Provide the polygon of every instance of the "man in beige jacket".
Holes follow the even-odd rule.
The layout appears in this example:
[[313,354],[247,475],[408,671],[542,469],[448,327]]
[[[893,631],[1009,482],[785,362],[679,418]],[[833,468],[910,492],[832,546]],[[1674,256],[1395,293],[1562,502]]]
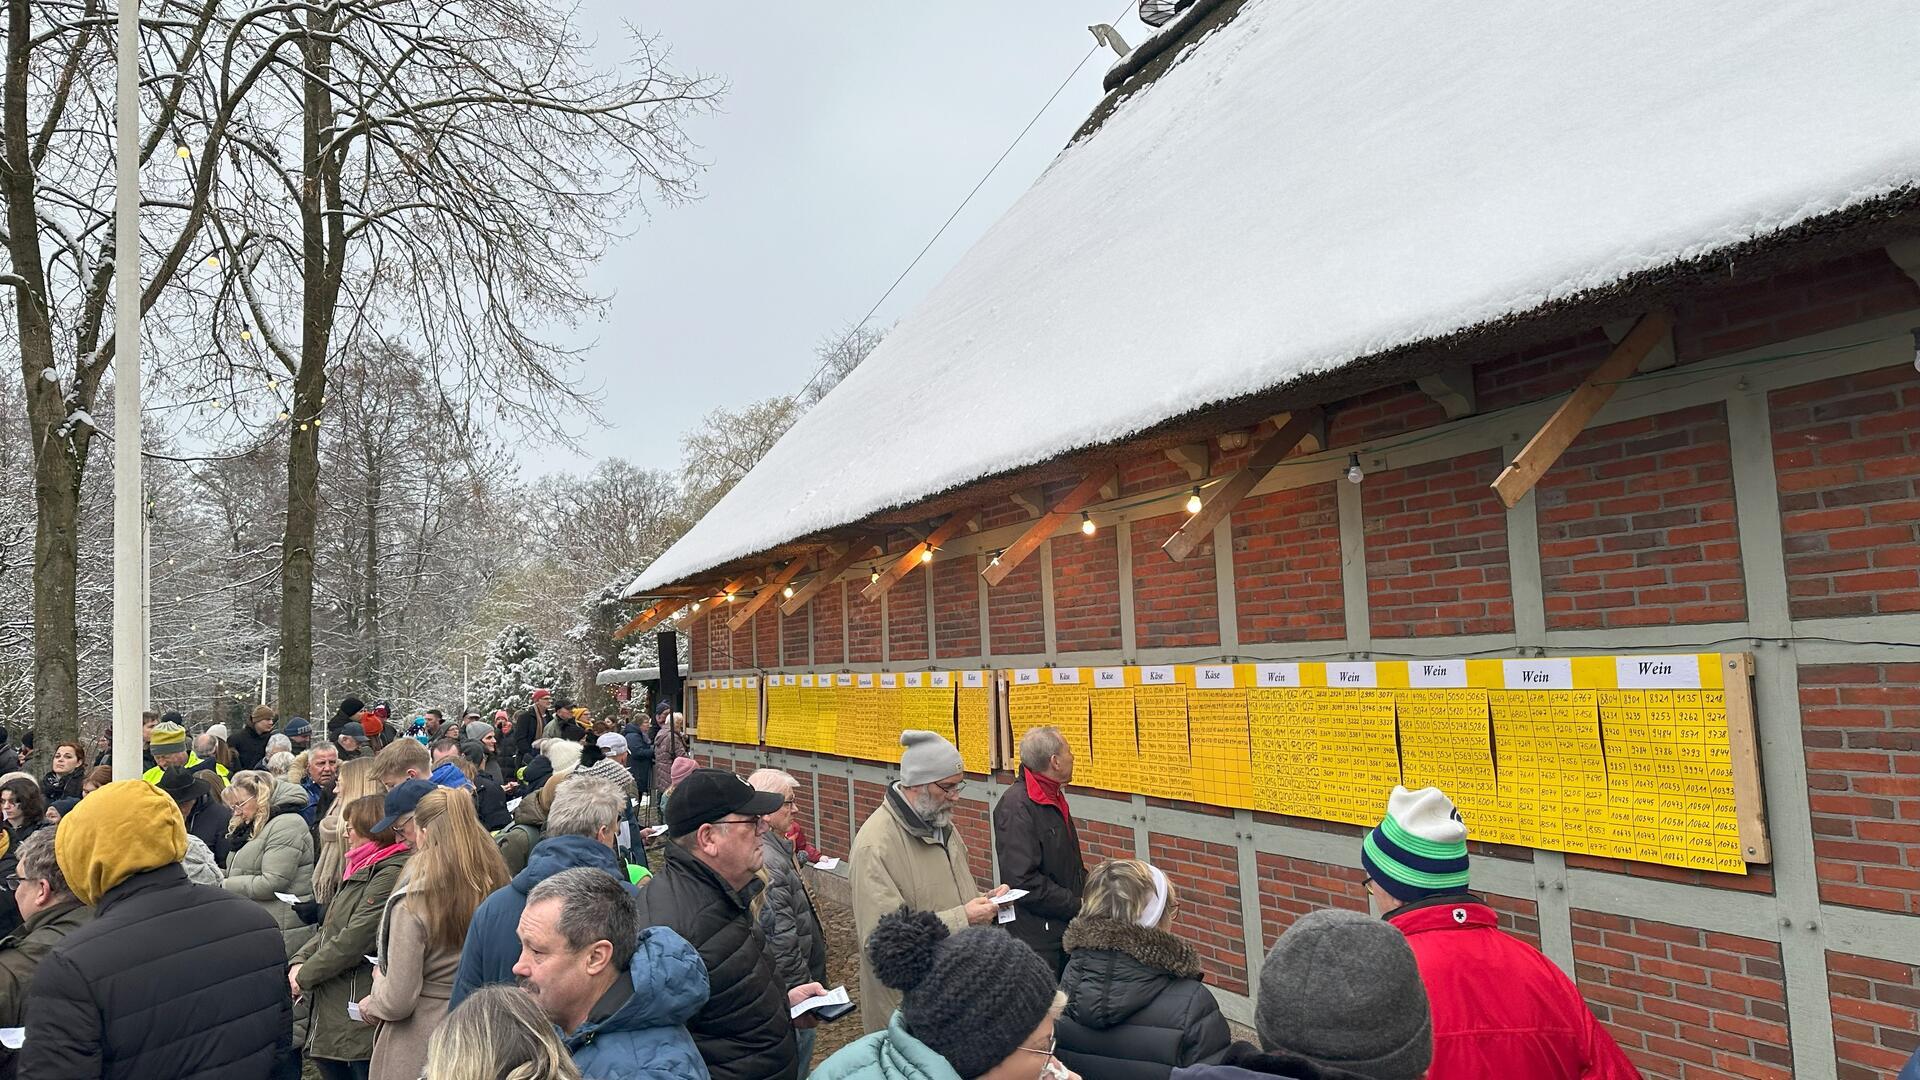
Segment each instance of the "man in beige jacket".
[[858,830],[851,852],[852,897],[860,964],[860,1002],[864,1029],[870,1033],[884,1029],[899,1003],[899,994],[878,981],[865,945],[879,919],[902,908],[935,913],[952,931],[993,921],[998,909],[992,898],[1006,891],[1004,884],[983,896],[970,871],[966,844],[951,822],[965,779],[961,756],[952,744],[934,732],[908,729],[899,737],[903,748],[899,780],[888,788],[882,804]]

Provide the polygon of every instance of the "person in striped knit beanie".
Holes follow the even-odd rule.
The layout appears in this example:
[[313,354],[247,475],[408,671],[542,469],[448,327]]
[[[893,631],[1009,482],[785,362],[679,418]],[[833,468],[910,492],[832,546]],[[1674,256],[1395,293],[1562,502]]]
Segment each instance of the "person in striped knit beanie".
[[1468,826],[1449,797],[1435,787],[1410,791],[1397,785],[1389,797],[1385,819],[1363,839],[1361,858],[1371,896],[1388,921],[1407,937],[1428,995],[1433,1033],[1433,1056],[1427,1080],[1476,1080],[1487,1077],[1526,1077],[1530,1080],[1638,1080],[1640,1074],[1597,1020],[1568,976],[1533,946],[1500,930],[1495,912],[1469,892]]

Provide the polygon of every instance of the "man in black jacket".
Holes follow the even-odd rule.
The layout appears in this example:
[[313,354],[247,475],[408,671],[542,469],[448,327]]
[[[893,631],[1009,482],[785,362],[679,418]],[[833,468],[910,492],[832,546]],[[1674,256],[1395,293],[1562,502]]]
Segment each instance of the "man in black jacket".
[[233,812],[219,800],[212,797],[210,786],[201,772],[171,765],[164,770],[156,786],[175,800],[184,818],[187,832],[205,843],[219,866],[225,868],[230,849],[229,829]]
[[69,934],[43,958],[33,979],[24,1020],[28,1035],[19,1057],[19,1080],[67,1080],[78,1077],[125,1078],[218,1077],[222,1080],[277,1080],[300,1073],[291,1042],[292,1018],[283,939],[274,919],[258,904],[234,893],[189,882],[180,862],[186,851],[185,825],[172,798],[144,781],[130,780],[100,787],[62,820],[54,842],[57,861],[75,897],[96,910],[95,920]]
[[785,805],[782,795],[757,791],[731,772],[697,768],[677,789],[669,808],[666,859],[637,897],[641,926],[669,926],[695,947],[707,967],[711,994],[705,1006],[687,1025],[714,1080],[793,1080],[801,1069],[789,1007],[826,990],[817,982],[786,990],[749,908],[761,885],[763,816]]
[[261,769],[266,756],[266,745],[274,730],[277,719],[275,711],[272,707],[262,704],[253,709],[248,722],[235,735],[229,744],[235,754],[238,769],[245,770]]
[[1067,963],[1061,942],[1069,921],[1079,912],[1087,874],[1063,788],[1072,781],[1074,762],[1072,751],[1056,727],[1040,727],[1029,730],[1020,743],[1021,774],[1018,781],[1007,789],[993,811],[994,837],[1002,880],[1013,890],[1026,889],[1027,895],[1015,903],[1015,919],[1006,925],[1015,937],[1027,943],[1050,965],[1057,979]]

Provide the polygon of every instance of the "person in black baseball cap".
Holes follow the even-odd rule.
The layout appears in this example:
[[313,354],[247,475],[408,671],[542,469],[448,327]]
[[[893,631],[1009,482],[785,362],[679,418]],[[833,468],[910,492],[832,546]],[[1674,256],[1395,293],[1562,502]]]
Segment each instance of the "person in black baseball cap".
[[756,819],[779,809],[785,802],[784,796],[756,790],[732,772],[709,768],[701,768],[693,771],[678,787],[667,813],[669,837],[678,838],[693,832],[703,825],[719,823],[731,816]]
[[383,807],[385,815],[372,831],[376,834],[396,830],[411,848],[416,846],[419,836],[413,815],[421,800],[436,789],[436,785],[428,780],[415,778],[403,781],[387,793]]

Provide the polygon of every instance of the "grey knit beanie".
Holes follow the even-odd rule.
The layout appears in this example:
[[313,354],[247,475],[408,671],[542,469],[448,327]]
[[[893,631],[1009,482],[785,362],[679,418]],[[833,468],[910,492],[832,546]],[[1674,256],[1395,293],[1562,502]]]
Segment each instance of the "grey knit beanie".
[[1401,932],[1386,921],[1351,911],[1323,908],[1299,919],[1280,937],[1265,961],[1255,1013],[1256,1028],[1263,1046],[1270,1052],[1289,1052],[1320,1064],[1380,1080],[1419,1080],[1432,1062],[1432,1035],[1428,1001],[1413,954]]
[[921,730],[906,730],[900,734],[902,748],[900,783],[902,787],[915,787],[943,780],[964,771],[961,755],[951,742],[934,732]]
[[465,740],[477,742],[489,735],[495,734],[492,726],[485,722],[476,720],[467,723],[464,730]]
[[877,977],[886,985],[903,993],[899,1019],[908,1032],[946,1060],[963,1080],[979,1077],[1013,1054],[1046,1020],[1058,990],[1051,971],[1032,948],[996,927],[970,927],[951,935],[935,914],[903,909],[878,921],[866,947]]

